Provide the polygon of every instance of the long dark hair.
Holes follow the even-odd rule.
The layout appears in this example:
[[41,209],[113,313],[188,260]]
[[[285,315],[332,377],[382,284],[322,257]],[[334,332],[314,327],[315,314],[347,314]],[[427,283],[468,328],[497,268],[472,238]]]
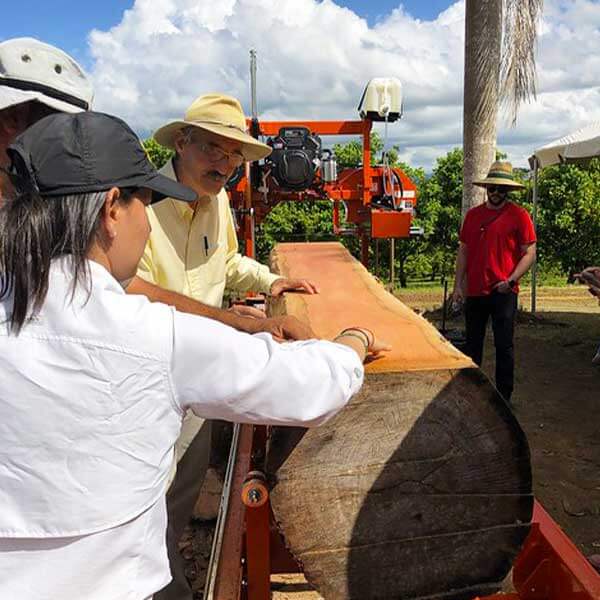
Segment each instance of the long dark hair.
[[[10,331],[18,335],[26,321],[41,309],[48,291],[50,266],[53,259],[68,255],[71,259],[71,269],[74,277],[72,291],[73,295],[77,285],[89,285],[89,268],[86,258],[99,230],[102,209],[106,195],[106,191],[84,194],[42,198],[34,188],[30,186],[17,191],[13,198],[5,198],[0,208],[0,301],[12,295],[13,305],[9,321]],[[124,190],[120,200],[128,203],[134,190]]]

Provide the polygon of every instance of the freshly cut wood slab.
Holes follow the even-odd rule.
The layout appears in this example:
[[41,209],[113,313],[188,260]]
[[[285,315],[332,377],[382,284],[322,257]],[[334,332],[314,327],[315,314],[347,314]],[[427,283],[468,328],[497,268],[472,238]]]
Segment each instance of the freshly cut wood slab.
[[309,278],[317,283],[321,291],[319,295],[287,294],[283,302],[271,305],[271,314],[291,314],[310,324],[319,336],[331,339],[346,327],[359,324],[372,330],[392,345],[394,349],[383,358],[369,365],[368,372],[383,372],[472,367],[474,363],[443,338],[432,325],[386,291],[380,283],[339,243],[312,243],[308,244],[279,244],[272,253],[271,262],[273,271],[289,277]]
[[291,551],[304,567],[306,577],[326,600],[399,598],[409,600],[420,598],[469,599],[498,590],[529,531],[533,505],[529,451],[525,436],[505,402],[473,363],[441,337],[430,324],[389,294],[339,243],[279,244],[272,254],[272,268],[288,278],[308,277],[322,289],[319,295],[289,294],[269,307],[272,314],[292,314],[309,323],[319,336],[331,338],[346,326],[365,325],[393,345],[392,353],[367,365],[364,388],[342,412],[324,426],[314,429],[274,428],[269,447],[267,464],[272,483],[271,502],[275,516]]

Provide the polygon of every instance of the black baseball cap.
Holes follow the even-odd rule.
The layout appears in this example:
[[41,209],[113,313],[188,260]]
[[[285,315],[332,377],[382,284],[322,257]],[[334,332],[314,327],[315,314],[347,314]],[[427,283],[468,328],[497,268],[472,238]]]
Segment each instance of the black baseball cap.
[[197,195],[193,190],[157,172],[148,157],[137,136],[125,122],[118,118],[107,114],[89,111],[73,114],[59,113],[50,115],[35,123],[17,138],[7,151],[12,161],[11,174],[28,178],[42,197],[48,197],[104,191],[112,187],[129,188],[147,188],[153,191],[153,201],[168,197],[188,202],[197,201]]

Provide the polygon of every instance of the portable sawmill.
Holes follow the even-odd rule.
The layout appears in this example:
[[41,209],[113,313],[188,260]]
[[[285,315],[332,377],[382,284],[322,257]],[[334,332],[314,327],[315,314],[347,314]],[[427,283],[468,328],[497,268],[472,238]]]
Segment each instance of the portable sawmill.
[[[523,432],[505,401],[475,364],[443,338],[436,329],[385,290],[365,268],[370,239],[409,237],[412,232],[417,189],[401,170],[387,165],[371,166],[370,135],[374,121],[396,122],[402,114],[401,86],[396,80],[375,79],[367,86],[359,107],[360,121],[259,122],[256,112],[255,81],[253,77],[253,118],[248,121],[249,128],[274,148],[270,158],[241,174],[231,187],[232,206],[237,209],[247,254],[254,253],[254,228],[278,202],[329,198],[333,203],[334,232],[356,234],[361,240],[362,266],[338,243],[279,244],[271,254],[272,269],[289,278],[310,276],[322,291],[316,295],[288,294],[268,306],[269,315],[292,314],[310,325],[318,336],[330,339],[341,328],[361,323],[392,344],[392,352],[366,366],[365,386],[346,408],[323,427],[309,430],[235,425],[205,590],[205,600],[266,600],[271,597],[271,574],[300,572],[325,600],[399,599],[404,600],[600,600],[600,577],[533,497],[529,448]],[[321,144],[323,135],[361,135],[364,157],[359,168],[337,170],[334,155]],[[512,569],[513,592],[498,593]]]
[[[333,232],[337,235],[354,235],[361,240],[361,257],[363,264],[367,264],[369,239],[392,238],[405,238],[422,234],[422,230],[413,224],[417,200],[416,186],[400,167],[388,166],[385,151],[381,165],[372,165],[371,136],[374,122],[393,123],[400,119],[402,112],[402,90],[400,82],[393,78],[378,78],[371,81],[364,92],[359,108],[360,120],[323,121],[259,121],[256,116],[248,120],[249,129],[257,137],[265,137],[265,142],[273,148],[272,154],[260,164],[254,164],[234,177],[229,186],[232,207],[237,215],[247,255],[253,256],[255,249],[255,229],[278,203],[289,201],[325,200],[333,202]],[[338,169],[336,157],[331,150],[323,147],[322,136],[345,136],[360,135],[362,143],[362,165],[357,168]]]

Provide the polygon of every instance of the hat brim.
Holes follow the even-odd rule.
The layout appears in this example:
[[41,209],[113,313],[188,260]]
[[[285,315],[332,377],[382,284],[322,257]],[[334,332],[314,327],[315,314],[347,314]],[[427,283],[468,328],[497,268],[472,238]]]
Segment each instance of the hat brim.
[[160,144],[174,150],[174,144],[177,133],[186,127],[192,126],[241,143],[243,156],[249,162],[260,160],[268,156],[272,151],[271,147],[260,142],[250,135],[232,127],[225,125],[179,120],[170,123],[158,129],[154,134],[154,139]]
[[56,187],[49,191],[46,190],[41,193],[42,197],[52,197],[73,194],[81,194],[105,191],[112,187],[125,188],[144,188],[149,189],[152,193],[152,197],[151,204],[169,197],[189,203],[199,200],[197,194],[190,188],[159,173],[145,175],[135,176],[127,179],[117,180],[110,182],[103,182],[99,184],[81,185]]
[[473,185],[476,185],[482,187],[487,187],[491,185],[500,186],[515,189],[522,189],[526,187],[526,186],[516,181],[499,178],[493,178],[486,178],[482,180],[472,181]]
[[67,102],[47,96],[40,92],[16,89],[0,84],[0,110],[28,102],[33,101],[37,101],[51,108],[60,112],[71,113],[76,113],[83,112],[83,109]]
[[190,203],[198,200],[197,193],[190,188],[174,180],[159,173],[155,173],[142,181],[140,181],[140,187],[144,187],[150,189],[153,193],[152,202],[157,202],[168,197],[183,201]]

